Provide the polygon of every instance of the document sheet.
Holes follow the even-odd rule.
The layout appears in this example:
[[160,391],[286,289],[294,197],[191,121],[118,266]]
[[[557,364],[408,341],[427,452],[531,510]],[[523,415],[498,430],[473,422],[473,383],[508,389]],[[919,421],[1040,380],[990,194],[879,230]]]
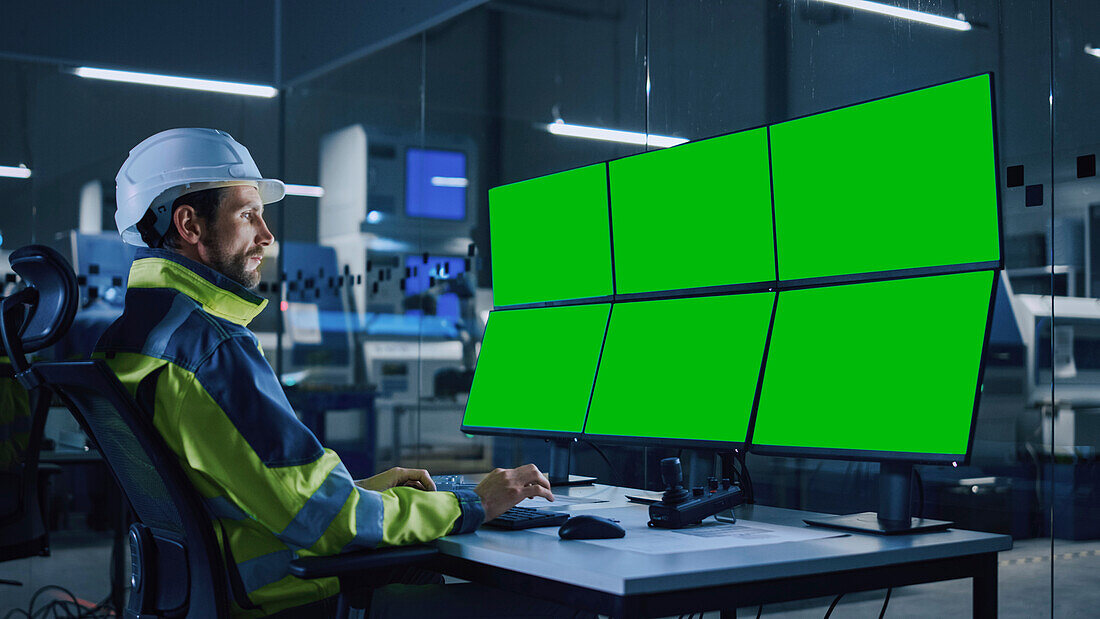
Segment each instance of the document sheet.
[[[811,527],[794,527],[739,519],[735,524],[719,522],[709,517],[702,524],[683,529],[671,529],[649,528],[647,512],[634,508],[613,508],[609,509],[581,512],[619,520],[626,531],[626,537],[615,539],[593,540],[574,540],[578,542],[648,554],[668,554],[806,541],[847,535],[840,531]],[[558,536],[556,527],[529,529],[543,535]]]

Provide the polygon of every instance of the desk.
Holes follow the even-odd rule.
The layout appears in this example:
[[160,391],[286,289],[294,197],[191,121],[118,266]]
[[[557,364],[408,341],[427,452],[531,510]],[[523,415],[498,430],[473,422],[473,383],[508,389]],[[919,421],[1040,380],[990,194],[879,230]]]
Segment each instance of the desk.
[[[473,534],[444,537],[435,543],[441,554],[438,565],[441,572],[502,589],[536,596],[615,617],[658,617],[755,605],[961,578],[973,578],[974,617],[995,617],[997,613],[997,552],[1012,548],[1009,536],[960,530],[915,535],[883,536],[852,534],[819,540],[680,554],[645,554],[574,542],[528,531],[502,531],[484,528]],[[598,485],[560,489],[559,494],[605,499],[607,503],[570,505],[568,512],[599,514],[601,509],[629,507],[647,515],[647,507],[625,502],[626,489]],[[736,509],[738,519],[801,527],[811,512],[747,505]]]

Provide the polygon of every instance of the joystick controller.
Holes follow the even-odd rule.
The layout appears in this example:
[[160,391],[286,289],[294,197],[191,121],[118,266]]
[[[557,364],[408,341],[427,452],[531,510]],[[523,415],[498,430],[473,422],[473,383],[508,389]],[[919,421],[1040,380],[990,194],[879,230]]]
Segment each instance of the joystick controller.
[[683,487],[683,478],[681,462],[678,457],[669,457],[661,460],[660,467],[662,478],[666,486],[662,500],[662,503],[666,505],[677,505],[688,501],[692,496],[691,492]]
[[660,463],[662,478],[666,485],[662,500],[649,506],[650,517],[649,526],[664,528],[682,528],[701,523],[703,519],[734,507],[744,502],[741,489],[723,478],[720,488],[716,480],[709,483],[707,488],[700,487],[689,490],[684,487],[682,470],[679,458],[664,458]]

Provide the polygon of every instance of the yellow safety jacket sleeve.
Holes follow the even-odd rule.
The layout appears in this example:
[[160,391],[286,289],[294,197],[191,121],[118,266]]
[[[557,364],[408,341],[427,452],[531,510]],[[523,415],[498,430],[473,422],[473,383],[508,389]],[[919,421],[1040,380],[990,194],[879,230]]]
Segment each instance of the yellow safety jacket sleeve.
[[[289,409],[266,401],[258,387],[249,406],[270,405],[262,431],[253,435],[256,442],[276,434],[299,449],[280,453],[258,453],[196,376],[172,367],[157,388],[157,410],[168,412],[158,425],[172,447],[201,479],[207,491],[216,490],[293,550],[309,550],[311,554],[329,554],[384,545],[396,545],[428,541],[465,530],[480,523],[481,518],[463,518],[462,501],[453,493],[397,488],[378,493],[357,486],[335,452],[322,448]],[[467,512],[480,508],[480,503],[467,499]],[[229,342],[222,346],[248,346],[246,342]]]

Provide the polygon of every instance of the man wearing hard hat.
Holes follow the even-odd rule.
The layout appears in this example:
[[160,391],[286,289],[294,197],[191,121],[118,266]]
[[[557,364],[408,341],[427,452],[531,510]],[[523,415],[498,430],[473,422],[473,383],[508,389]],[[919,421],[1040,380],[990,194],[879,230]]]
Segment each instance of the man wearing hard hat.
[[229,541],[226,559],[235,596],[234,614],[303,616],[308,609],[323,611],[340,588],[336,580],[299,580],[287,572],[293,558],[428,541],[449,534],[471,532],[525,498],[539,496],[553,500],[548,481],[534,465],[492,472],[474,491],[437,492],[427,471],[396,468],[366,480],[353,481],[336,453],[323,447],[295,415],[248,325],[266,306],[266,300],[250,291],[258,282],[264,251],[275,240],[264,220],[264,206],[284,198],[282,181],[263,178],[248,151],[228,134],[212,129],[169,129],[148,138],[134,148],[118,173],[116,222],[124,241],[139,247],[130,272],[124,313],[102,336],[96,350],[132,392],[152,393],[153,422],[204,500],[222,539]]

